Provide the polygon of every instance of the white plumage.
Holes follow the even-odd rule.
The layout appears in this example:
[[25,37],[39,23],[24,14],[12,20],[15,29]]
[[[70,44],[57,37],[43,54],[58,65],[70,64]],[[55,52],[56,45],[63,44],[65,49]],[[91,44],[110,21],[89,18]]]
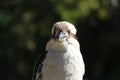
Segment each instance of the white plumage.
[[[82,56],[80,52],[80,48],[79,43],[75,36],[76,36],[76,29],[73,24],[70,23],[65,21],[60,21],[62,22],[58,22],[53,25],[52,32],[52,36],[50,40],[48,42],[46,46],[46,48],[47,54],[45,56],[47,57],[43,60],[41,61],[44,61],[37,64],[40,64],[36,67],[34,68],[37,68],[36,72],[33,74],[35,74],[35,78],[34,76],[33,80],[83,80],[83,76],[85,71],[84,64]],[[40,65],[42,62],[42,66]]]

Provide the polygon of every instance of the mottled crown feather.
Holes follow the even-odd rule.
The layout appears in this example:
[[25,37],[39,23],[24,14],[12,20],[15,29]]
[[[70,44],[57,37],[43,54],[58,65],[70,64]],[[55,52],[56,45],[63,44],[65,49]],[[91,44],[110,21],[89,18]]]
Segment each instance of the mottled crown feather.
[[70,31],[71,33],[75,35],[77,31],[74,25],[69,22],[65,21],[60,21],[58,22],[57,22],[53,25],[52,30],[52,34],[54,34],[54,31],[55,27],[60,28],[66,29]]

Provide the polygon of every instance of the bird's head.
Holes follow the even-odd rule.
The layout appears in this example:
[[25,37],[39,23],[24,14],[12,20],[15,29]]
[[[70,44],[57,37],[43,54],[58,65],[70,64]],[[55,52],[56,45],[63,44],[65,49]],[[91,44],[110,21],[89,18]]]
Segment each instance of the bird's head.
[[68,22],[64,21],[59,21],[61,22],[57,22],[53,25],[52,29],[52,33],[50,34],[52,34],[52,38],[58,41],[63,41],[67,40],[72,37],[76,38],[76,31],[77,33],[75,26],[72,24]]

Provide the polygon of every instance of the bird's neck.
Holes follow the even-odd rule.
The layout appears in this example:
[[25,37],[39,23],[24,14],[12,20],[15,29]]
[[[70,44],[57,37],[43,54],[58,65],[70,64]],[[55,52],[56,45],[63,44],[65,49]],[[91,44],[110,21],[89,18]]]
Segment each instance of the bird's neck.
[[78,41],[74,38],[69,38],[69,39],[65,41],[60,41],[62,42],[58,41],[57,41],[53,39],[52,39],[47,43],[46,48],[47,51],[51,50],[62,51],[66,51],[69,45],[70,47],[71,45],[75,47],[77,49],[79,49],[79,45]]

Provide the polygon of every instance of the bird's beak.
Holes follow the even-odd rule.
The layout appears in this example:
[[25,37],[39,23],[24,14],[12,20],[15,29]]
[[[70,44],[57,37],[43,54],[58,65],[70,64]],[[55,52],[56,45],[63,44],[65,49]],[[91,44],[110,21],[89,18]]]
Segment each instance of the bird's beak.
[[67,39],[68,38],[68,34],[66,33],[60,32],[59,35],[59,40],[62,41]]

